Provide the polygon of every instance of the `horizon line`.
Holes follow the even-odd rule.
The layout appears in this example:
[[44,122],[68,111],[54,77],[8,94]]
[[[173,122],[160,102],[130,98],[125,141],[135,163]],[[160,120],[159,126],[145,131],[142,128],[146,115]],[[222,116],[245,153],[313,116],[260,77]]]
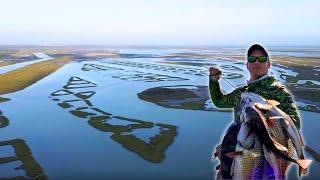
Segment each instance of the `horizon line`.
[[[200,48],[221,47],[228,47],[233,48],[231,47],[240,48],[245,48],[256,43],[251,43],[249,44],[240,44],[232,45],[228,44],[214,45],[215,44],[209,45],[190,45],[192,44],[184,45],[172,45],[161,44],[157,45],[147,44],[112,44],[114,45],[108,44],[0,44],[0,47],[137,47],[135,48],[143,47],[147,47],[168,48],[175,48],[173,47],[182,48]],[[277,45],[268,44],[258,43],[264,46],[271,47],[320,47],[320,44],[318,45],[307,44],[295,45],[282,44],[282,45],[277,44]]]

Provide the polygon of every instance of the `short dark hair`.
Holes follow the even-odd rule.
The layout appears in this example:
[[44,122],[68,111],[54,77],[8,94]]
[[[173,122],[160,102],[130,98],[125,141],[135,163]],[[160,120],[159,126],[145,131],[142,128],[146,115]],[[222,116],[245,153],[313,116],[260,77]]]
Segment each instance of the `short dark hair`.
[[258,50],[262,51],[264,55],[264,56],[269,57],[268,53],[267,52],[262,46],[258,44],[255,44],[250,47],[249,48],[247,52],[247,56],[250,56],[251,55],[253,51]]

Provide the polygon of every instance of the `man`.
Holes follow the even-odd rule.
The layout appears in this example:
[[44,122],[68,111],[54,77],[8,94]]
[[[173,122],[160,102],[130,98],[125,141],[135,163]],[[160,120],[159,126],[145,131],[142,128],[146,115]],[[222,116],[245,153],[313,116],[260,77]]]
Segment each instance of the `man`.
[[220,172],[223,179],[231,179],[230,170],[233,159],[225,156],[226,153],[234,151],[237,141],[237,135],[240,128],[240,109],[239,104],[242,92],[247,91],[258,94],[266,99],[271,99],[280,102],[279,108],[288,114],[292,119],[299,130],[300,128],[300,119],[298,115],[296,107],[291,96],[284,86],[279,83],[274,77],[269,75],[268,71],[271,65],[268,53],[261,45],[255,44],[247,50],[247,61],[246,66],[250,74],[250,80],[248,80],[247,85],[239,88],[228,94],[222,94],[218,81],[221,75],[221,71],[219,69],[211,67],[209,70],[209,89],[212,100],[216,107],[221,108],[234,108],[234,121],[228,129],[223,139],[219,157],[221,162],[220,167]]

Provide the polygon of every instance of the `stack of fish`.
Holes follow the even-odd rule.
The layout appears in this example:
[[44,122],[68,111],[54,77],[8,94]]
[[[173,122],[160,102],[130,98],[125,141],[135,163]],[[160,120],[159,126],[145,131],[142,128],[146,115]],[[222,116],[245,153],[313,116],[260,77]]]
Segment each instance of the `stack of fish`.
[[244,92],[241,96],[241,116],[240,114],[241,126],[237,138],[238,143],[237,143],[235,152],[226,153],[226,155],[233,158],[233,163],[231,167],[231,175],[233,179],[285,179],[285,174],[290,162],[296,163],[299,167],[299,176],[307,173],[307,168],[311,161],[312,160],[305,160],[303,151],[304,143],[300,133],[295,126],[292,119],[288,115],[275,106],[279,104],[279,103],[273,100],[267,100],[256,94],[249,92]]

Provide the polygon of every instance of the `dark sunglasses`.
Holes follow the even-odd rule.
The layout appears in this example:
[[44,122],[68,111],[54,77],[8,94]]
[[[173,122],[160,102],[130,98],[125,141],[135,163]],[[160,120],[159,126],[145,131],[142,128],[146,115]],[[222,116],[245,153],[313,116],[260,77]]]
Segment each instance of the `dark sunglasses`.
[[269,57],[265,56],[248,56],[247,59],[248,62],[253,63],[257,60],[261,63],[267,62],[269,59]]

